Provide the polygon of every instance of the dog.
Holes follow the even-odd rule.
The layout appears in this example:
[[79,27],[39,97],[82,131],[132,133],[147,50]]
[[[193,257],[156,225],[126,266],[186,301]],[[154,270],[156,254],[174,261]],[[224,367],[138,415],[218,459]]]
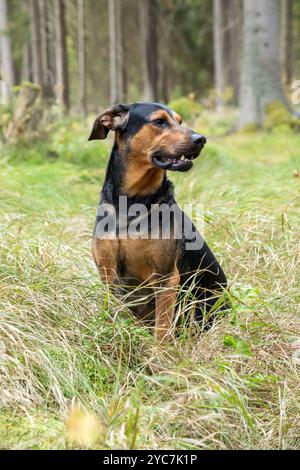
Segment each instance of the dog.
[[[118,104],[101,113],[95,120],[89,140],[105,139],[110,130],[115,132],[114,142],[108,165],[98,208],[92,246],[93,257],[101,276],[111,287],[124,292],[133,291],[132,311],[140,319],[154,324],[154,336],[160,342],[168,341],[172,336],[176,306],[180,290],[189,289],[196,300],[195,317],[197,321],[203,321],[203,315],[227,308],[224,293],[227,286],[226,276],[213,254],[191,221],[175,202],[173,185],[167,177],[167,171],[185,172],[192,168],[194,159],[198,157],[206,143],[205,137],[183,126],[181,117],[167,106],[156,103],[134,103],[129,105]],[[132,220],[137,224],[137,219],[149,222],[151,217],[159,212],[154,229],[154,236],[150,236],[149,226],[143,233],[138,232],[133,236],[123,236],[123,229],[127,229]],[[115,216],[120,216],[120,198],[125,199],[128,211],[122,221],[112,223],[114,230],[98,230],[105,220],[106,229]],[[170,225],[170,237],[160,236],[166,224],[159,211],[163,207],[173,209]],[[144,208],[144,216],[139,218],[132,217],[129,212],[136,205]],[[181,237],[176,234],[175,225],[183,226]]]

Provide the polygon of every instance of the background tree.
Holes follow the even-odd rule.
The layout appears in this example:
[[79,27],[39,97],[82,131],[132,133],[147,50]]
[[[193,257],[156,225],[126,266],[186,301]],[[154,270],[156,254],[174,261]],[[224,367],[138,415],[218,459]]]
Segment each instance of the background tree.
[[215,80],[216,98],[216,104],[218,109],[221,109],[223,105],[223,97],[225,86],[225,67],[223,50],[224,38],[224,6],[222,0],[214,0],[214,6],[213,10],[214,14],[214,73]]
[[243,38],[243,17],[242,0],[222,0],[223,4],[224,35],[223,48],[224,64],[223,64],[225,71],[225,82],[226,86],[231,87],[233,92],[233,100],[234,104],[238,104],[240,85],[241,59],[241,46]]
[[[247,75],[250,89],[252,83],[262,83],[271,64],[272,71],[280,56],[281,78],[287,86],[300,70],[300,2],[289,0],[274,1],[280,23],[261,25],[262,19],[254,18],[251,35],[248,22],[252,20],[243,7],[243,0],[165,0],[161,2],[155,0],[1,0],[0,7],[9,6],[8,16],[1,15],[1,22],[6,21],[8,34],[0,35],[10,43],[10,65],[5,67],[14,71],[14,84],[20,84],[23,79],[39,84],[48,103],[55,97],[61,106],[85,113],[86,109],[95,111],[114,102],[148,100],[168,102],[184,96],[192,96],[196,101],[205,98],[205,105],[214,106],[212,98],[218,89],[218,104],[224,101],[239,106],[239,96],[245,96],[241,89],[241,69],[247,66],[250,71]],[[263,33],[265,26],[272,29],[272,44],[265,55],[263,45],[267,33]],[[267,89],[278,89],[278,71],[273,74],[272,84],[268,84]],[[270,0],[263,0],[257,8],[266,11]],[[258,1],[254,0],[247,9],[255,10]],[[233,90],[233,98],[227,91],[228,87]],[[244,16],[248,20],[244,31]],[[9,48],[1,48],[1,54]],[[243,46],[247,52],[245,56]]]
[[80,107],[85,116],[87,110],[86,95],[86,65],[85,42],[85,4],[84,0],[78,0],[78,59],[79,81],[79,95]]
[[[160,56],[167,57],[168,77],[168,89],[169,99],[192,93],[197,98],[204,97],[214,86],[214,63],[213,40],[213,2],[209,0],[169,0],[159,4],[159,44]],[[164,40],[167,31],[170,35]]]
[[124,97],[124,93],[123,80],[124,76],[123,71],[123,52],[121,40],[122,36],[121,0],[108,0],[109,18],[109,40],[110,62],[110,89],[111,103],[115,103],[122,102]]
[[42,75],[42,80],[43,96],[46,98],[51,99],[55,97],[55,92],[54,88],[55,82],[55,58],[54,33],[53,24],[54,20],[53,15],[53,5],[51,1],[39,0],[38,8],[39,6],[40,28],[40,39]]
[[223,100],[225,96],[225,90],[228,88],[232,89],[234,104],[238,103],[240,83],[241,49],[242,37],[242,0],[214,0],[213,16],[214,44],[214,72],[216,95],[216,102],[218,109],[224,105]]
[[3,79],[5,80],[9,87],[11,89],[15,83],[15,72],[12,54],[11,40],[8,27],[9,19],[8,0],[0,0],[0,36],[1,70],[1,74]]
[[70,106],[69,95],[69,87],[68,64],[68,59],[66,39],[67,35],[66,25],[65,10],[65,0],[55,0],[54,4],[55,8],[55,12],[56,36],[55,35],[56,43],[56,60],[57,82],[56,88],[57,92],[57,97],[58,101],[67,112]]
[[144,85],[144,101],[158,101],[158,60],[159,62],[158,53],[158,33],[157,29],[158,21],[158,4],[156,0],[140,0],[139,4],[140,6],[140,14],[141,36]]
[[172,48],[172,35],[175,29],[174,22],[175,24],[176,6],[174,2],[170,1],[171,2],[165,2],[160,5],[160,9],[159,30],[160,34],[159,43],[158,71],[159,79],[159,91],[158,89],[159,100],[167,103],[170,99],[171,65],[170,49]]
[[240,126],[242,127],[248,124],[261,124],[263,120],[266,106],[272,102],[279,101],[286,104],[286,100],[283,92],[279,52],[279,2],[275,0],[244,0],[244,38],[243,55],[242,78],[240,97],[241,114],[240,112]]
[[281,40],[281,58],[284,81],[286,86],[290,86],[291,84],[293,72],[293,0],[281,0]]
[[[22,43],[22,53],[20,67],[21,70],[20,75],[20,81],[28,81],[33,82],[32,67],[32,59],[30,39],[30,35],[27,31],[27,35],[25,32]],[[29,5],[28,0],[24,0],[22,4],[22,13],[25,18],[28,13],[29,9]]]
[[33,79],[34,83],[38,85],[43,87],[43,79],[42,56],[41,28],[40,19],[39,0],[30,0],[30,13],[31,35],[31,43],[32,65],[32,71]]

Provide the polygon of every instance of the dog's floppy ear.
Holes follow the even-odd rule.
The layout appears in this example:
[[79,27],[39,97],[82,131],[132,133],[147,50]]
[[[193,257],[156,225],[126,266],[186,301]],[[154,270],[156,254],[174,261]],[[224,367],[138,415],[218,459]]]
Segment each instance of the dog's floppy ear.
[[119,104],[108,109],[100,114],[95,120],[91,134],[88,141],[95,140],[101,140],[106,138],[109,131],[112,130],[124,130],[128,122],[129,116],[129,109],[126,105]]

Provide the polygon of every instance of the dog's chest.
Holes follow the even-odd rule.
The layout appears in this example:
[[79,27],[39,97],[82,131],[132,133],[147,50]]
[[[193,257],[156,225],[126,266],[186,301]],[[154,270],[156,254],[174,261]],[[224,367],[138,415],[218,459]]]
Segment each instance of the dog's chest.
[[177,247],[176,240],[166,240],[160,239],[156,240],[148,239],[134,239],[119,239],[107,240],[95,239],[93,245],[93,253],[97,265],[112,270],[116,273],[116,280],[123,284],[138,284],[153,279],[154,276],[166,276],[173,271],[177,256]]
[[128,239],[128,240],[119,240],[119,253],[120,273],[121,277],[126,276],[132,277],[144,282],[149,279],[154,275],[166,275],[172,271],[174,266],[176,247],[175,241],[173,240]]

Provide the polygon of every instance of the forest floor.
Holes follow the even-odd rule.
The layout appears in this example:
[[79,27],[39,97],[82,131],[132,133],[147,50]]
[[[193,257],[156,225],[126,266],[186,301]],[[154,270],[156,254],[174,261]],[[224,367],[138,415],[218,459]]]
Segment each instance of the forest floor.
[[300,447],[300,274],[299,269],[300,135],[284,128],[274,131],[209,137],[207,147],[190,172],[170,175],[175,184],[177,200],[180,204],[202,202],[205,215],[205,238],[224,268],[229,280],[233,308],[229,315],[219,320],[210,331],[199,336],[192,330],[186,330],[163,351],[159,350],[149,332],[138,326],[121,305],[113,299],[99,278],[90,253],[91,236],[98,197],[107,161],[109,142],[86,143],[87,130],[74,121],[56,129],[49,139],[26,143],[15,148],[2,147],[0,161],[0,384],[2,405],[0,415],[0,448],[31,449],[86,447],[113,449],[119,448],[212,449],[283,449]]

